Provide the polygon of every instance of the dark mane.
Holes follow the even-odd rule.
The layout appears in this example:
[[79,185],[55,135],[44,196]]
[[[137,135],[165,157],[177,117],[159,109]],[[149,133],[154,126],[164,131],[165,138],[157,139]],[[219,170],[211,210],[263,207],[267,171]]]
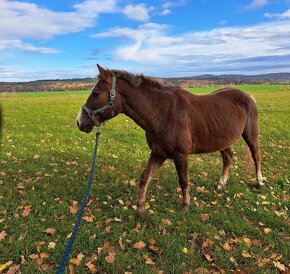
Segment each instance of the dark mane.
[[111,74],[113,74],[124,80],[133,87],[137,88],[138,87],[153,88],[164,89],[165,87],[161,79],[149,77],[142,74],[133,74],[126,71],[120,70],[109,70]]

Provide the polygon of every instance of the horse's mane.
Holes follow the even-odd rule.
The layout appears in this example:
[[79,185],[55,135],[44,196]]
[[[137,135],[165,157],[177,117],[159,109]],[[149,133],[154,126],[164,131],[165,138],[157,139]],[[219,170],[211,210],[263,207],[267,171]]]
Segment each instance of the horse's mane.
[[109,70],[111,74],[113,74],[124,80],[133,87],[135,88],[142,87],[140,86],[147,88],[153,88],[164,89],[165,87],[161,79],[149,77],[150,76],[145,76],[142,74],[133,74],[126,71],[120,70]]

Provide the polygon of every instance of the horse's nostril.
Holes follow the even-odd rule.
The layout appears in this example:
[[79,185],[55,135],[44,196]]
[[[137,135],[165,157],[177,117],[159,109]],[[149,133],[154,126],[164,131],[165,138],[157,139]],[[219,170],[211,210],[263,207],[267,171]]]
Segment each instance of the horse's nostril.
[[77,125],[79,128],[79,121],[77,121]]

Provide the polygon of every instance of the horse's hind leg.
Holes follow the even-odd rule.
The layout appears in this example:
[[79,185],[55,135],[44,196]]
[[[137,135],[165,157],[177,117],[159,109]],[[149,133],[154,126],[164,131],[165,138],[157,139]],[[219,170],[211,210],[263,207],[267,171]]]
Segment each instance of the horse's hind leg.
[[166,159],[152,153],[151,154],[146,167],[142,173],[139,183],[138,197],[137,204],[137,216],[139,217],[143,217],[146,215],[145,204],[146,199],[146,195],[148,184],[154,171],[161,167],[161,166]]
[[254,117],[256,118],[252,120],[251,123],[248,122],[245,127],[244,132],[243,130],[242,136],[249,148],[255,165],[256,173],[256,177],[259,187],[263,187],[264,186],[263,179],[261,171],[261,160],[260,155],[259,142],[258,137],[259,139],[258,119],[257,116]]
[[229,171],[232,160],[232,153],[230,149],[231,148],[227,148],[221,151],[220,152],[222,156],[223,164],[223,169],[222,174],[218,182],[215,190],[219,192],[223,190],[226,184],[227,180],[229,176]]

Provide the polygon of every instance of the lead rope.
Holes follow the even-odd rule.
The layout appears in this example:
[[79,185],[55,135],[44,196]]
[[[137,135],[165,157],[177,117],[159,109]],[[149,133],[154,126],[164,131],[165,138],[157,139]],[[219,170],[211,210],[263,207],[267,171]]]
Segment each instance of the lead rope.
[[63,254],[56,273],[59,274],[63,274],[68,261],[69,256],[74,243],[79,226],[80,226],[85,207],[87,203],[88,197],[91,187],[93,180],[95,169],[97,154],[98,142],[100,134],[100,130],[97,130],[96,135],[96,140],[94,149],[93,154],[93,158],[92,162],[90,175],[88,181],[84,197],[82,201],[81,207],[78,214],[75,225],[72,232],[71,236],[65,250]]

